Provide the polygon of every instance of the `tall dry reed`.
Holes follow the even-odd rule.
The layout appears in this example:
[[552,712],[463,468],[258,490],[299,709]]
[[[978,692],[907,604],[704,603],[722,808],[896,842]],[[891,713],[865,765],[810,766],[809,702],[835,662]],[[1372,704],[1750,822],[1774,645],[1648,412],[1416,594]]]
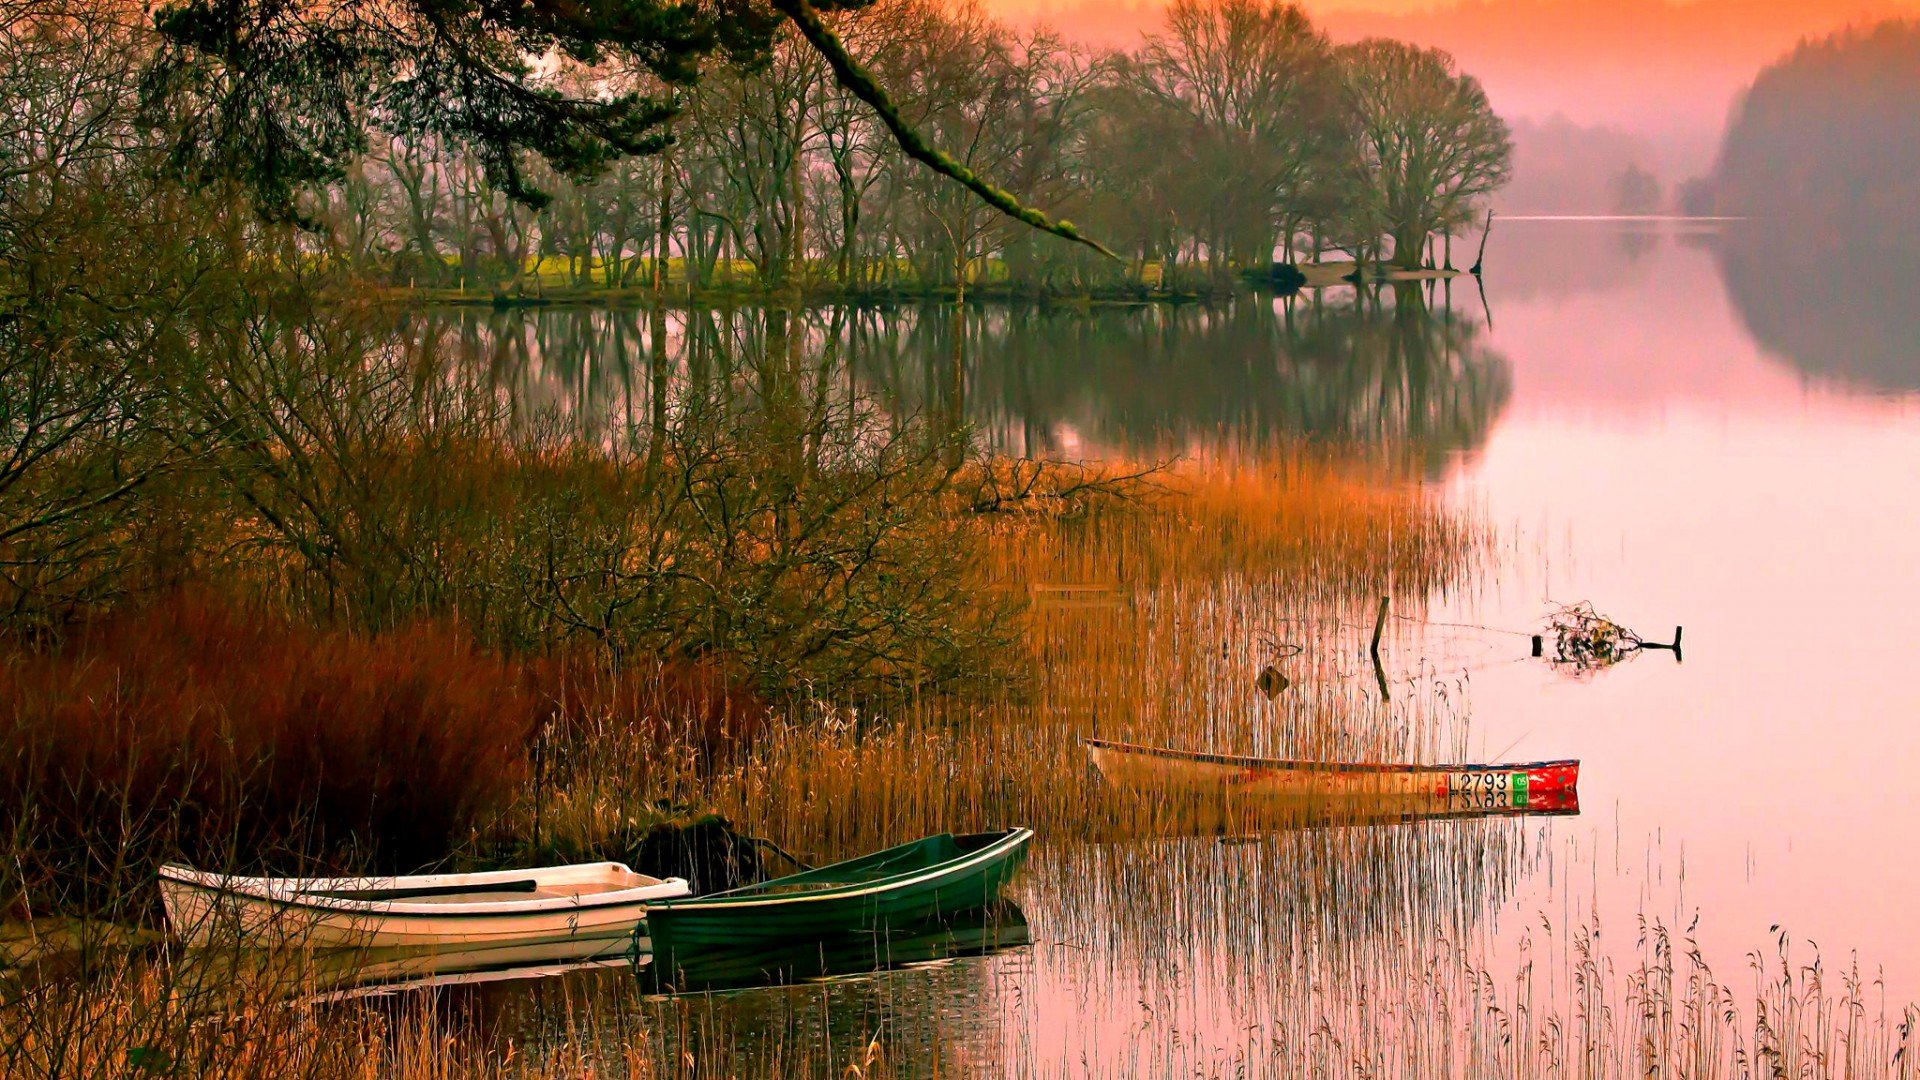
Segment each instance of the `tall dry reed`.
[[[1326,760],[1435,760],[1463,746],[1462,716],[1449,686],[1426,683],[1382,697],[1365,649],[1374,605],[1386,595],[1400,612],[1417,613],[1436,592],[1463,584],[1487,547],[1476,527],[1418,487],[1304,449],[1181,463],[1130,489],[1130,496],[1063,513],[1048,504],[999,516],[977,584],[979,591],[1022,598],[1024,680],[1013,690],[984,700],[925,699],[883,716],[822,704],[781,717],[736,769],[698,775],[623,764],[618,742],[600,743],[601,767],[675,802],[706,804],[789,847],[825,858],[933,832],[1022,823],[1058,840],[1159,831],[1166,807],[1113,799],[1090,770],[1080,739],[1095,736],[1194,749],[1260,753]],[[1270,663],[1285,673],[1292,687],[1270,701],[1254,689],[1259,672]]]

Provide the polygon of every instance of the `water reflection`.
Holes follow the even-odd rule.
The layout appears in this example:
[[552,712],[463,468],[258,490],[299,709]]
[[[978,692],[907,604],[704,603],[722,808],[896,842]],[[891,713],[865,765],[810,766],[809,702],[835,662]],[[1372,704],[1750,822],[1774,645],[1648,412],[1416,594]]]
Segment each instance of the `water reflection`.
[[1542,831],[1507,819],[1287,831],[1236,839],[1177,838],[1075,847],[1037,861],[1024,897],[1038,929],[1025,1013],[1016,1023],[1037,1046],[1009,1047],[1013,1073],[1068,1076],[1332,1075],[1353,1070],[1349,1048],[1367,1047],[1381,1017],[1410,1008],[1436,957],[1480,941],[1493,931],[1489,918],[1540,865]]
[[1720,268],[1740,317],[1759,345],[1815,379],[1878,392],[1907,393],[1920,391],[1920,304],[1915,303],[1914,283],[1920,279],[1920,250],[1912,240],[1879,236],[1848,236],[1804,229],[1754,226],[1730,230],[1718,248]]
[[[1266,796],[1257,798],[1186,796],[1156,791],[1155,797],[1165,800],[1165,813],[1152,820],[1151,835],[1159,837],[1224,837],[1245,839],[1294,830],[1353,829],[1431,822],[1502,818],[1579,816],[1581,809],[1577,790],[1563,789],[1533,798],[1527,806],[1493,806],[1461,793]],[[1131,822],[1117,828],[1115,837],[1138,838],[1141,828]]]
[[[1894,1003],[1916,998],[1920,958],[1906,912],[1920,884],[1920,863],[1885,854],[1909,849],[1914,797],[1859,785],[1861,775],[1907,775],[1920,766],[1920,732],[1902,720],[1920,706],[1903,654],[1920,629],[1914,565],[1920,532],[1919,313],[1912,309],[1915,263],[1859,237],[1836,249],[1803,229],[1671,222],[1636,277],[1604,290],[1573,289],[1573,251],[1598,252],[1625,224],[1502,222],[1488,256],[1499,349],[1514,358],[1515,399],[1490,441],[1452,490],[1514,536],[1513,552],[1477,593],[1453,593],[1435,610],[1435,621],[1525,631],[1561,604],[1584,600],[1658,638],[1685,624],[1685,664],[1655,657],[1579,682],[1540,662],[1489,665],[1471,676],[1476,745],[1580,756],[1590,772],[1586,817],[1567,826],[1562,890],[1535,879],[1503,920],[1550,912],[1559,927],[1596,913],[1616,927],[1644,912],[1684,927],[1700,916],[1702,949],[1718,969],[1737,969],[1748,950],[1784,935],[1817,941],[1829,963],[1855,949]],[[1792,799],[1756,792],[1754,776],[1792,777]],[[1428,630],[1418,653],[1433,660],[1455,635]],[[1521,300],[1515,278],[1540,276],[1534,299]],[[1847,881],[1847,903],[1834,904],[1832,881]]]
[[992,1054],[979,1049],[998,1038],[998,1025],[1024,971],[1028,926],[1021,909],[1006,902],[988,910],[907,931],[806,943],[775,953],[710,955],[696,969],[680,968],[688,993],[662,994],[646,971],[624,964],[525,967],[415,981],[332,996],[333,1008],[369,1010],[400,1019],[426,1008],[464,1041],[501,1060],[522,1060],[536,1072],[607,1077],[853,1075],[875,1072],[888,1076],[997,1075]]
[[1542,845],[1533,828],[1514,818],[1373,824],[1369,817],[1349,828],[1288,828],[1235,837],[1189,836],[1043,847],[1012,889],[1021,901],[909,931],[808,942],[772,952],[716,952],[680,966],[678,994],[664,994],[643,968],[522,968],[546,978],[500,983],[512,970],[434,981],[433,993],[352,997],[335,1007],[383,1010],[432,1009],[474,1044],[566,1070],[608,1076],[845,1074],[849,1066],[894,1076],[1119,1075],[1219,1074],[1208,1063],[1225,1049],[1264,1075],[1316,1040],[1362,1045],[1385,1013],[1367,1001],[1401,1002],[1399,987],[1416,986],[1438,958],[1485,935],[1487,920],[1540,865]]
[[[1426,286],[1409,285],[1358,298],[1248,299],[1218,307],[1098,309],[1086,313],[1021,309],[969,313],[965,340],[967,410],[1002,450],[1050,455],[1094,448],[1136,452],[1223,440],[1252,445],[1303,437],[1339,444],[1418,446],[1439,456],[1480,445],[1507,401],[1510,386],[1506,362],[1484,345],[1481,323]],[[859,323],[854,368],[866,381],[915,401],[941,400],[958,345],[951,313],[940,309]]]
[[959,958],[985,956],[1029,944],[1029,927],[1024,913],[1013,902],[1001,901],[988,908],[959,913],[921,925],[894,927],[884,932],[853,933],[818,939],[803,939],[770,949],[763,943],[737,948],[682,949],[670,971],[656,961],[644,964],[640,970],[643,985],[662,992],[677,993],[735,989],[872,975],[907,967]]
[[841,372],[898,410],[967,418],[1003,451],[1038,454],[1105,452],[1146,455],[1222,440],[1254,445],[1305,438],[1338,444],[1413,449],[1434,465],[1483,442],[1509,399],[1508,363],[1486,345],[1479,298],[1429,283],[1325,298],[1247,299],[1216,307],[1102,308],[1090,311],[972,308],[959,320],[950,308],[654,311],[452,309],[423,313],[401,333],[435,361],[486,374],[521,410],[563,409],[585,424],[646,415],[672,378],[703,380],[773,356]]

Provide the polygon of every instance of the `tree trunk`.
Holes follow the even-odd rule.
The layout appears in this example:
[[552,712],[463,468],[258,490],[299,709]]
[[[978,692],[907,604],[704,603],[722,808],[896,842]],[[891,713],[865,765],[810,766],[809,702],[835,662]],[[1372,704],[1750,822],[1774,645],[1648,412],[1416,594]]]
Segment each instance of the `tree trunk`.
[[1417,226],[1406,226],[1395,230],[1393,237],[1395,249],[1392,263],[1399,268],[1411,270],[1419,269],[1421,256],[1424,249],[1428,233]]
[[[670,141],[661,154],[659,182],[659,208],[652,273],[651,288],[657,295],[668,282],[667,263],[673,219],[672,180],[673,172],[673,146]],[[671,120],[669,120],[666,134],[671,137]]]

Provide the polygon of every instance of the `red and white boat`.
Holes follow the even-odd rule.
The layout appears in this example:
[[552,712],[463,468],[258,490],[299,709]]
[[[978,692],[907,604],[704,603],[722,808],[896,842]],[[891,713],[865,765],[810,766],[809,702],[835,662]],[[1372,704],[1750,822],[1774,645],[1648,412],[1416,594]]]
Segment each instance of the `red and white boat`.
[[1104,779],[1115,786],[1194,798],[1226,799],[1232,802],[1308,806],[1312,804],[1361,804],[1423,816],[1456,813],[1524,812],[1577,813],[1578,760],[1478,764],[1345,763],[1252,757],[1185,751],[1087,738],[1083,742]]

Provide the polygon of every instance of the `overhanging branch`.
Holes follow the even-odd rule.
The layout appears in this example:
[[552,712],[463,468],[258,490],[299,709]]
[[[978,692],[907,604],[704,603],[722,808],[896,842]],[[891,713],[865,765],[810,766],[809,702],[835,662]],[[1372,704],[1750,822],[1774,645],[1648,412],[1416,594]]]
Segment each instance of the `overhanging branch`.
[[1024,205],[1010,193],[995,186],[925,140],[913,126],[907,123],[883,88],[847,51],[836,33],[825,22],[808,0],[772,0],[774,8],[791,20],[806,40],[827,60],[839,83],[874,110],[905,154],[964,186],[993,208],[1036,229],[1091,247],[1110,258],[1119,258],[1112,250],[1082,233],[1069,221],[1052,219],[1040,211]]

